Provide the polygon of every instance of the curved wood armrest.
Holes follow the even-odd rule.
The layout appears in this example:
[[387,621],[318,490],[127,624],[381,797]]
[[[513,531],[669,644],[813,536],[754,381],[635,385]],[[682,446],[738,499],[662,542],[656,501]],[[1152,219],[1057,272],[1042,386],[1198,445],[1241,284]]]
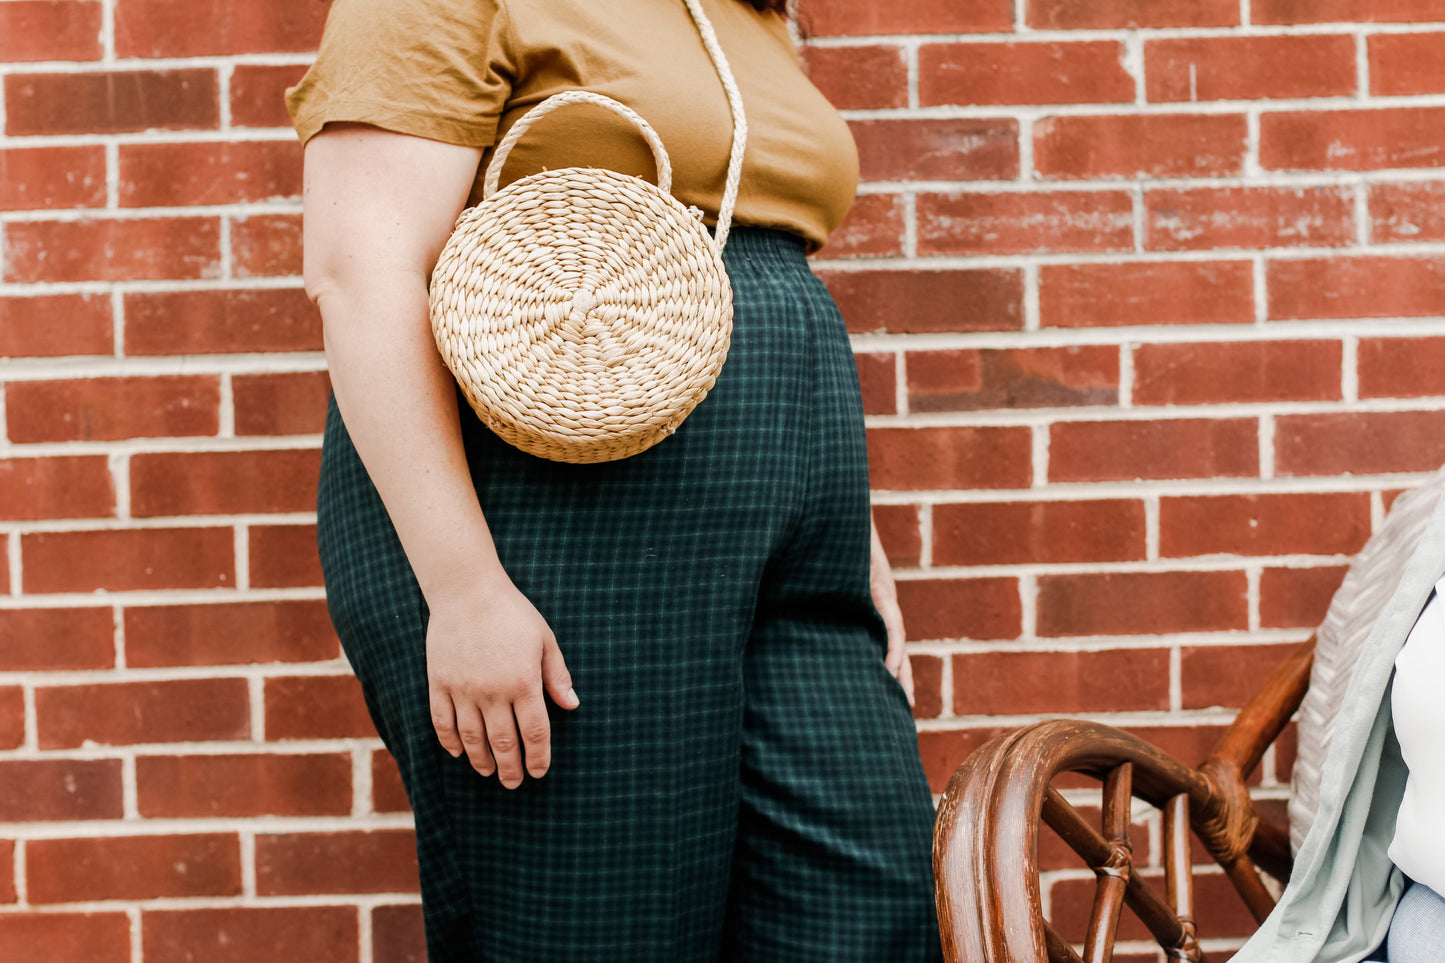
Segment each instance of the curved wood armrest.
[[[1313,637],[1290,655],[1227,730],[1202,766],[1189,769],[1147,742],[1109,726],[1074,720],[1044,721],[998,737],[976,750],[955,772],[944,794],[933,842],[938,909],[946,958],[965,963],[1050,963],[1108,960],[1122,907],[1131,908],[1172,958],[1203,962],[1193,920],[1189,834],[1199,837],[1259,921],[1274,907],[1252,857],[1279,879],[1289,876],[1288,834],[1280,826],[1260,823],[1244,780],[1297,709],[1307,687],[1314,646]],[[1092,868],[1100,879],[1082,958],[1043,918],[1038,865],[1039,823],[1042,818]],[[1133,873],[1128,814],[1133,797],[1164,811],[1167,902]],[[1103,781],[1103,827],[1096,831],[1050,784],[1064,772],[1083,773]]]

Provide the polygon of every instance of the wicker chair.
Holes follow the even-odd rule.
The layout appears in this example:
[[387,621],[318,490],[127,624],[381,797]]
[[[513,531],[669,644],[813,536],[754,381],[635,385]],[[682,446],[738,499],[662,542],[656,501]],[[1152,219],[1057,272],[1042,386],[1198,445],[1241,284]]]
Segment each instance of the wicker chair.
[[[1112,959],[1124,909],[1131,911],[1167,958],[1203,962],[1202,935],[1196,925],[1193,860],[1197,855],[1215,861],[1257,924],[1272,910],[1281,882],[1289,878],[1293,854],[1313,817],[1320,770],[1349,673],[1375,617],[1397,585],[1405,563],[1445,487],[1445,471],[1397,499],[1386,522],[1355,559],[1318,632],[1291,653],[1240,712],[1199,767],[1186,766],[1144,740],[1106,725],[1074,720],[1048,720],[997,737],[974,752],[954,773],[941,804],[934,845],[938,904],[946,958],[953,963],[1104,963]],[[1039,855],[1041,833],[1052,831],[1097,878],[1087,923],[1063,934],[1043,913]],[[1246,780],[1298,711],[1299,746],[1289,808],[1256,806]],[[1130,828],[1138,819],[1136,799],[1162,812],[1162,874],[1136,871]],[[1067,789],[1096,780],[1102,786],[1101,825],[1096,827],[1066,796]],[[1157,949],[1128,959],[1157,959]]]

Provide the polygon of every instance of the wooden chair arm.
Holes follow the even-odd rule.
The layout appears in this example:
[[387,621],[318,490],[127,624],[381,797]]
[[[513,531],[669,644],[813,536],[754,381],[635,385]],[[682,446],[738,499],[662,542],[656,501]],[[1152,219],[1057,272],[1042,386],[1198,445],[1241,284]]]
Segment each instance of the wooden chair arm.
[[[1258,818],[1244,780],[1299,706],[1308,682],[1314,639],[1293,652],[1241,712],[1199,769],[1186,767],[1147,742],[1109,726],[1074,720],[1044,721],[998,737],[978,749],[955,772],[945,792],[935,833],[934,856],[938,906],[946,958],[963,963],[1051,963],[1108,959],[1123,906],[1128,906],[1172,957],[1202,962],[1193,917],[1189,835],[1198,836],[1260,921],[1274,904],[1255,867],[1255,860],[1275,877],[1288,878],[1288,831]],[[1095,871],[1099,882],[1082,958],[1043,919],[1038,862],[1039,823],[1042,818]],[[1134,873],[1128,836],[1132,798],[1146,800],[1164,813],[1166,898],[1162,898]],[[1084,773],[1103,782],[1103,827],[1096,831],[1051,784],[1064,772]]]

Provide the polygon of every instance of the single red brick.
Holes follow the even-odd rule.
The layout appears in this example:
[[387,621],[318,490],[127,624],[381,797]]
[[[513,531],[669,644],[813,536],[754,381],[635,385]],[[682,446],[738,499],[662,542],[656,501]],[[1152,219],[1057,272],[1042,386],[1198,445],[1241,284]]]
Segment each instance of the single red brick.
[[267,740],[361,738],[375,738],[375,730],[356,678],[350,675],[308,675],[289,677],[273,677],[266,679],[264,689],[265,729]]
[[1292,246],[1346,246],[1354,240],[1353,191],[1348,188],[1328,186],[1292,188],[1262,187],[1148,191],[1145,196],[1147,208],[1147,247],[1156,250],[1206,250],[1224,248],[1250,249]]
[[[18,686],[0,686],[0,749],[12,749],[20,747],[24,743],[25,734],[24,705],[23,690]],[[3,885],[0,885],[0,895],[3,895]],[[3,873],[3,865],[0,865],[0,873]]]
[[422,910],[419,905],[376,906],[372,911],[373,949],[373,963],[427,963]]
[[916,333],[991,330],[1020,330],[1023,326],[1023,278],[1017,269],[986,269],[883,271],[820,271],[852,332],[885,331],[896,333]]
[[1105,405],[1118,403],[1119,358],[1117,349],[1111,346],[1071,346],[1055,348],[1010,349],[972,349],[909,352],[906,357],[910,410],[916,412]]
[[1043,636],[1133,635],[1181,632],[1243,630],[1248,627],[1245,574],[1234,571],[1083,574],[1042,576],[1039,580],[1038,611],[1039,634]]
[[1142,478],[1198,478],[1255,476],[1259,471],[1257,429],[1254,419],[1182,419],[1165,421],[1059,422],[1050,427],[1049,481],[1062,482],[1095,481],[1124,481]]
[[[118,819],[123,816],[122,763],[119,759],[93,760],[63,759],[39,760],[0,760],[0,822]],[[0,921],[12,918],[0,914]],[[5,944],[0,936],[0,948]]]
[[1445,411],[1406,411],[1402,412],[1368,412],[1283,416],[1277,419],[1275,436],[1276,470],[1281,476],[1333,476],[1347,473],[1358,474],[1434,471],[1445,461]]
[[128,294],[125,298],[125,350],[130,355],[164,355],[210,353],[260,353],[319,350],[323,347],[320,315],[300,287],[281,289],[188,291]]
[[1024,488],[1032,481],[1032,446],[1030,430],[1024,427],[924,427],[920,428],[879,428],[868,431],[870,472],[873,488],[881,490],[907,490],[973,488]]
[[89,219],[77,221],[38,221],[12,222],[3,226],[6,251],[5,280],[20,283],[197,279],[220,275],[220,232],[217,218],[146,217],[130,219]]
[[1084,712],[1162,710],[1169,707],[1169,650],[1162,648],[1081,652],[1001,652],[957,654],[952,657],[954,684],[953,710],[958,715],[1070,714]]
[[803,0],[798,17],[809,36],[867,35],[884,34],[950,33],[1009,30],[1013,25],[1013,5],[1007,0],[918,0],[905,6],[878,4],[869,0]]
[[912,640],[957,639],[1016,639],[1021,631],[1021,603],[1017,580],[1012,578],[982,578],[978,579],[947,579],[905,580],[897,582],[898,597],[908,638]]
[[1363,171],[1396,168],[1431,168],[1445,165],[1445,108],[1393,108],[1267,112],[1262,115],[1260,130],[1260,164],[1268,170],[1340,170]]
[[893,194],[867,194],[859,197],[840,226],[830,235],[820,259],[845,257],[890,256],[902,254],[904,228],[904,205],[902,196]]
[[36,903],[74,902],[111,899],[147,899],[171,897],[233,896],[241,893],[240,839],[235,834],[206,834],[202,835],[154,835],[133,837],[31,840],[27,845],[27,875],[29,900]]
[[[98,146],[18,148],[0,150],[0,211],[47,210],[105,206],[106,182],[104,147]],[[31,6],[28,0],[0,5],[0,49],[4,43],[3,19],[8,8]],[[73,2],[43,5],[80,7],[92,5]]]
[[1244,36],[1150,40],[1144,45],[1146,88],[1148,100],[1181,102],[1346,96],[1356,92],[1355,39],[1344,33],[1288,36]]
[[0,638],[6,641],[0,649],[0,671],[12,672],[93,669],[111,668],[115,665],[114,622],[111,608],[87,608],[0,609]]
[[934,718],[940,716],[943,710],[941,685],[943,668],[943,660],[940,656],[924,655],[909,655],[914,687],[914,696],[913,717],[917,719]]
[[35,694],[40,748],[74,748],[90,743],[102,745],[241,739],[250,737],[250,713],[247,680],[234,678],[38,687]]
[[1254,693],[1256,687],[1274,671],[1297,646],[1291,644],[1278,645],[1185,646],[1181,652],[1182,709],[1199,709],[1215,707],[1240,708]]
[[930,730],[919,732],[918,737],[920,754],[932,793],[942,793],[957,769],[974,751],[993,738],[1009,730],[996,728],[952,730]]
[[322,893],[352,894],[361,893],[408,893],[418,891],[419,886],[414,834],[409,830],[379,830],[367,832],[328,832],[258,835],[256,839],[256,882],[258,895],[310,895]]
[[12,297],[0,297],[0,357],[90,355],[110,355],[113,349],[111,300],[107,294],[62,294]]
[[1312,629],[1322,623],[1329,605],[1347,570],[1347,566],[1329,566],[1314,568],[1265,568],[1261,575],[1259,594],[1260,621],[1263,628],[1299,627]]
[[15,903],[18,899],[14,876],[14,840],[0,840],[0,903]]
[[91,2],[55,2],[51,0],[21,0],[0,5],[0,62],[13,63],[47,61],[91,61],[100,59],[103,52],[100,40],[102,29],[101,3]]
[[234,585],[234,542],[230,528],[170,528],[23,534],[21,538],[24,590],[31,593],[147,590],[185,588],[212,588]]
[[272,512],[300,512],[314,509],[320,460],[318,448],[247,451],[142,453],[132,456],[130,470],[132,511],[137,517],[167,515]]
[[409,812],[411,809],[408,797],[395,760],[385,749],[374,750],[371,756],[372,807],[375,812]]
[[1445,33],[1376,34],[1367,37],[1368,49],[1370,92],[1377,96],[1397,96],[1426,95],[1445,92],[1445,78],[1441,77],[1438,65],[1445,53]]
[[1313,554],[1322,555],[1350,555],[1362,548],[1371,531],[1370,498],[1367,492],[1337,492],[1174,497],[1160,499],[1160,554],[1166,558],[1218,554],[1251,555]]
[[324,429],[329,395],[331,390],[327,371],[307,371],[233,376],[232,387],[235,416],[235,431],[237,435],[283,435],[320,434]]
[[309,963],[355,963],[359,955],[358,909],[353,906],[308,906],[300,907],[232,907],[212,909],[144,910],[141,923],[143,958],[148,963],[193,963],[203,959],[209,963],[254,963],[271,960],[303,960]]
[[130,920],[125,913],[22,913],[0,914],[0,959],[18,961],[45,961],[49,963],[131,963]]
[[1268,309],[1270,319],[1299,319],[1422,316],[1445,314],[1445,257],[1339,257],[1273,260],[1267,263]]
[[232,218],[231,238],[234,273],[237,278],[299,276],[302,272],[302,227],[300,216],[279,214],[275,215],[259,215]]
[[10,574],[9,572],[8,551],[4,556],[0,556],[0,596],[11,595],[9,584]]
[[1243,114],[1126,114],[1097,116],[1077,115],[1045,117],[1034,125],[1035,167],[1041,176],[1057,178],[1146,177],[1198,177],[1234,175],[1242,171],[1248,132]]
[[1040,268],[1039,291],[1041,323],[1047,327],[1116,326],[1123,325],[1253,323],[1255,316],[1252,266],[1247,260],[1229,261],[1142,262],[1045,265]]
[[1100,29],[1123,28],[1213,27],[1235,26],[1239,24],[1240,6],[1232,0],[1034,0],[1029,4],[1028,21],[1030,26],[1040,29]]
[[349,753],[138,756],[135,763],[139,813],[146,818],[195,818],[350,815],[352,808],[352,767]]
[[239,64],[233,68],[230,86],[230,104],[232,125],[238,127],[286,127],[291,124],[284,103],[284,91],[299,82],[307,69],[305,65],[251,65]]
[[1019,171],[1019,123],[1013,118],[950,118],[946,119],[885,119],[853,121],[850,125],[858,148],[861,177],[864,182],[925,180],[1004,180],[1017,178]]
[[164,375],[144,377],[109,377],[11,383],[6,390],[8,438],[17,443],[108,440],[195,435],[214,435],[219,431],[220,379],[214,375]]
[[933,508],[933,563],[940,565],[990,565],[1119,561],[1145,558],[1145,519],[1142,501],[1125,499],[1081,501],[939,504]]
[[298,587],[323,586],[323,578],[318,554],[316,525],[292,525],[252,526],[249,531],[250,584],[254,588]]
[[1428,181],[1370,185],[1369,202],[1372,238],[1377,242],[1401,241],[1405,242],[1445,240],[1445,181]]
[[339,646],[323,601],[298,600],[189,605],[126,607],[124,614],[127,664],[134,667],[328,661],[339,656]]
[[894,414],[897,410],[896,379],[896,356],[891,353],[858,353],[854,355],[859,377],[865,414]]
[[920,194],[917,200],[918,244],[919,254],[1001,254],[1079,251],[1120,251],[1133,249],[1133,206],[1130,194],[1120,191],[1060,191],[1043,193],[984,193]]
[[1360,397],[1426,397],[1438,395],[1445,384],[1445,338],[1382,338],[1360,340],[1357,360]]
[[298,142],[289,141],[262,141],[136,144],[119,147],[119,197],[121,207],[159,207],[224,204],[298,198],[301,190],[301,149]]
[[[0,520],[24,520],[110,516],[114,511],[115,500],[113,484],[106,456],[52,456],[29,458],[0,459]],[[6,387],[11,393],[30,383],[13,381]]]
[[1123,67],[1124,47],[1118,40],[1079,42],[985,43],[951,43],[925,44],[919,48],[919,94],[921,106],[999,104],[1003,105],[1129,102],[1135,99],[1135,81]]
[[839,109],[879,109],[908,107],[908,70],[903,48],[895,44],[839,47],[806,47],[803,51],[803,66],[813,84]]
[[1440,0],[1254,0],[1251,13],[1251,20],[1257,24],[1293,24],[1339,22],[1412,22],[1445,20],[1445,3]]
[[87,136],[158,129],[208,129],[219,125],[218,81],[214,68],[171,70],[33,74],[15,73],[5,76],[6,131],[10,136],[74,134]]
[[165,0],[118,0],[115,10],[115,31],[117,52],[120,57],[161,58],[284,52],[309,52],[317,49],[327,10],[326,5],[293,3],[286,0],[257,0],[241,5],[215,0],[196,0],[179,8]]
[[890,563],[895,566],[906,567],[917,567],[921,557],[921,537],[919,505],[875,505],[872,510],[872,516]]
[[1135,380],[1132,398],[1137,405],[1180,405],[1282,401],[1323,401],[1341,399],[1342,345],[1337,341],[1277,341],[1269,342],[1145,344],[1136,349],[1134,359]]

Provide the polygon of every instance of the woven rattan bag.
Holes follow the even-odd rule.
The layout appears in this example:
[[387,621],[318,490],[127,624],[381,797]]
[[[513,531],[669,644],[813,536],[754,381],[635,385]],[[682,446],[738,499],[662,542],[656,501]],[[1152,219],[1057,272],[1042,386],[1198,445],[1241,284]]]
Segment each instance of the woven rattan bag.
[[[727,92],[735,126],[727,179],[714,238],[707,233],[699,211],[685,207],[671,195],[671,168],[665,147],[649,123],[625,105],[593,92],[571,91],[548,98],[516,122],[496,148],[484,181],[483,202],[463,212],[433,271],[430,290],[431,322],[440,353],[478,417],[503,440],[533,455],[561,462],[594,463],[636,455],[669,436],[711,389],[726,358],[732,330],[732,292],[721,258],[737,196],[746,131],[740,95],[710,23],[696,0],[685,0]],[[658,184],[603,169],[567,168],[529,175],[498,191],[499,175],[513,146],[531,124],[556,108],[580,101],[606,106],[630,120],[647,140],[656,161]]]

